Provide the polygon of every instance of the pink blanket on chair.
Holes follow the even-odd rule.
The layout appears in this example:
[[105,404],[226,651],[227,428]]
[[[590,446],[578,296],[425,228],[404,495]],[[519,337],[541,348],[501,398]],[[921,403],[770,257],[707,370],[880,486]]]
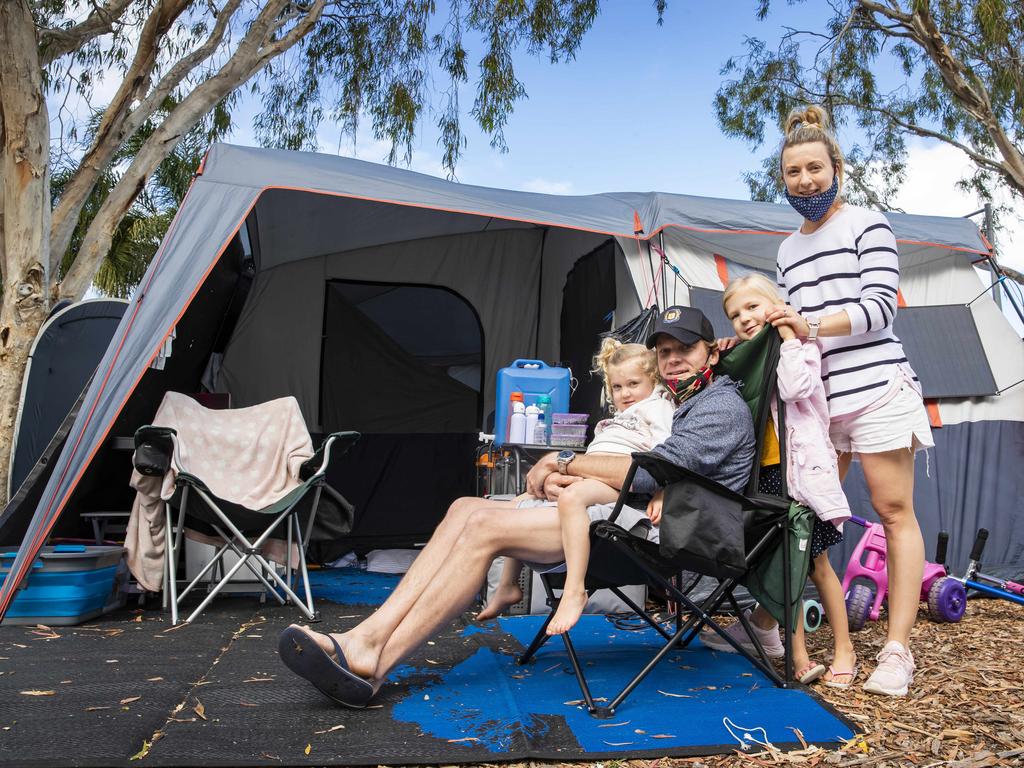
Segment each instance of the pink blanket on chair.
[[[301,484],[298,468],[313,455],[312,443],[296,399],[290,396],[245,408],[222,410],[207,409],[187,395],[168,391],[151,423],[177,430],[177,445],[172,468],[162,478],[142,475],[133,469],[130,484],[137,492],[126,534],[127,564],[142,588],[153,591],[162,589],[166,532],[163,502],[174,494],[177,469],[199,477],[217,497],[256,510],[276,502]],[[269,543],[263,548],[266,556],[283,561],[285,547],[281,541],[281,558],[273,557]]]

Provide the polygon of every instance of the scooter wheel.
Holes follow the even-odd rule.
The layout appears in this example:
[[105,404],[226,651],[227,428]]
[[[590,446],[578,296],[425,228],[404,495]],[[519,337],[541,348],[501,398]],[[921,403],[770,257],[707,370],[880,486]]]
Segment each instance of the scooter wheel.
[[853,584],[846,598],[846,603],[849,627],[849,631],[860,631],[866,625],[875,597],[875,592],[865,584]]
[[943,577],[934,582],[929,589],[928,600],[929,615],[933,621],[941,623],[945,622],[958,623],[966,611],[967,600],[965,587],[959,580],[949,577]]
[[803,604],[803,612],[804,628],[806,632],[812,633],[819,629],[822,623],[824,613],[822,605],[817,600],[806,600]]

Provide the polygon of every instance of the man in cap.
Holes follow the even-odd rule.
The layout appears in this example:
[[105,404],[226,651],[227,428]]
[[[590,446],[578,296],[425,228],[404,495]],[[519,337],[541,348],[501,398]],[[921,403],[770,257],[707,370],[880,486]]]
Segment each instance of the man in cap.
[[[563,559],[558,513],[554,504],[516,508],[513,503],[477,498],[457,498],[423,550],[385,603],[368,618],[346,633],[326,635],[293,624],[279,637],[279,654],[286,665],[335,702],[349,707],[363,707],[374,696],[388,673],[443,626],[471,605],[494,557],[504,555],[535,563],[558,563]],[[677,402],[671,435],[652,452],[738,491],[743,489],[753,467],[755,442],[751,414],[738,392],[738,385],[726,376],[714,377],[711,367],[719,360],[711,324],[698,309],[673,305],[660,315],[646,344],[657,351],[658,371]],[[547,454],[528,472],[527,488],[534,496],[554,498],[561,488],[579,478],[592,478],[621,489],[631,463],[631,457],[565,452]],[[638,470],[631,488],[634,493],[654,496],[646,514],[637,508],[616,521],[631,529],[634,521],[648,538],[656,541],[661,497],[657,483],[646,471]],[[588,509],[592,519],[610,516],[611,505]]]

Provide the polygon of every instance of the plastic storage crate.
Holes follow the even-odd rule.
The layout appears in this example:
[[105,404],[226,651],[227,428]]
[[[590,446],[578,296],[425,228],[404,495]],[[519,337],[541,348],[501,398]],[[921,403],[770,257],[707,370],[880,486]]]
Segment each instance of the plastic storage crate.
[[[74,625],[94,618],[109,608],[119,604],[116,577],[123,552],[123,546],[90,546],[78,544],[60,544],[44,547],[33,564],[25,587],[17,591],[2,624],[42,624],[54,626]],[[0,548],[0,578],[6,577],[15,559],[17,548]]]

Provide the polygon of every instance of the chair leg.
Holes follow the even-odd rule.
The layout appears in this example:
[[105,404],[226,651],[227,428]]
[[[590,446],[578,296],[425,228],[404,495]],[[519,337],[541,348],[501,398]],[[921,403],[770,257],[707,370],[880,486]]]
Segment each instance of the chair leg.
[[553,590],[545,574],[540,574],[540,580],[547,595],[549,605],[551,609],[527,649],[517,660],[517,664],[524,665],[529,662],[537,651],[547,642],[550,636],[545,632],[554,615],[557,604],[557,600],[554,595]]
[[[298,515],[293,515],[291,519],[293,520],[296,536],[300,546],[299,555],[299,565],[306,602],[306,606],[310,614],[317,615],[314,607],[305,555],[305,547],[301,536],[300,523]],[[291,554],[289,547],[289,559]]]
[[165,600],[170,604],[172,625],[178,625],[178,603],[176,578],[177,580],[176,567],[177,559],[174,546],[175,538],[173,534],[171,508],[169,503],[165,502],[165,550],[167,566],[167,579],[164,586]]

